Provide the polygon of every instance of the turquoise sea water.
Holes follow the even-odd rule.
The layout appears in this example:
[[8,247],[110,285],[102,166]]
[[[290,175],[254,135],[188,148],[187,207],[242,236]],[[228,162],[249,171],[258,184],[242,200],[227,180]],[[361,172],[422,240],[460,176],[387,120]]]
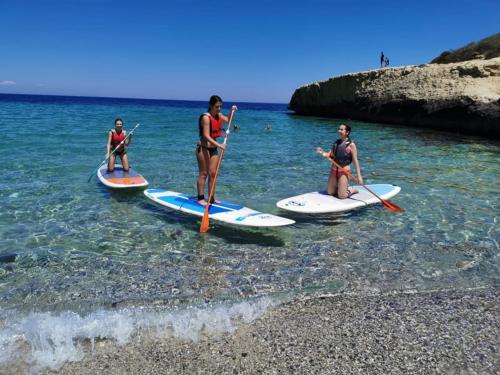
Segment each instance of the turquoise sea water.
[[[72,338],[106,336],[126,341],[120,328],[110,333],[104,328],[75,333],[81,325],[80,317],[93,317],[103,327],[125,321],[137,326],[142,309],[154,308],[163,311],[220,306],[244,306],[255,313],[276,296],[318,289],[356,293],[445,288],[462,289],[499,285],[500,144],[486,139],[408,127],[347,121],[353,128],[352,137],[357,144],[365,183],[391,183],[402,187],[402,192],[390,200],[406,210],[401,216],[378,205],[340,215],[306,216],[280,211],[274,204],[282,198],[325,188],[330,165],[313,152],[315,146],[330,148],[341,120],[293,116],[284,105],[240,103],[234,120],[240,130],[230,135],[217,186],[217,198],[296,220],[294,226],[260,230],[224,226],[212,222],[208,235],[198,234],[199,219],[155,206],[139,192],[126,193],[107,190],[94,179],[87,183],[88,176],[105,156],[106,135],[116,117],[123,117],[126,130],[140,123],[129,151],[131,165],[148,179],[150,186],[194,194],[197,171],[194,149],[198,134],[197,118],[207,108],[204,102],[158,101],[0,95],[0,159],[3,163],[0,184],[0,254],[17,253],[16,262],[0,263],[0,365],[16,358],[19,342],[26,342],[41,353],[39,357],[29,357],[41,367],[57,367],[72,356],[73,344],[57,344],[53,337],[45,342],[29,339],[49,318],[61,326],[72,327],[64,334]],[[57,356],[53,348],[59,345],[67,355]],[[272,132],[264,131],[267,123],[272,123]],[[226,102],[225,113],[233,103]]]

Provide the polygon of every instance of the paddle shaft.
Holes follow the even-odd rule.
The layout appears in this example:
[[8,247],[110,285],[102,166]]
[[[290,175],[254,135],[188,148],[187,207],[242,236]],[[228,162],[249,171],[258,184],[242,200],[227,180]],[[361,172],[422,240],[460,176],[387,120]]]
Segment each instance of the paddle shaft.
[[88,181],[89,183],[93,176],[101,166],[107,162],[111,156],[112,155],[116,152],[121,145],[125,144],[125,141],[133,134],[137,127],[141,124],[137,124],[127,135],[123,141],[121,141],[119,145],[111,152],[107,158],[103,160],[91,174],[88,179]]
[[[209,195],[200,227],[200,232],[204,233],[208,231],[209,217],[209,211],[210,203],[214,195],[216,183],[218,175],[222,161],[225,150],[223,147],[220,156],[218,160],[214,177],[211,183]],[[231,125],[234,115],[235,110],[232,109],[229,116],[228,125],[223,143],[225,145],[226,145],[230,132]]]

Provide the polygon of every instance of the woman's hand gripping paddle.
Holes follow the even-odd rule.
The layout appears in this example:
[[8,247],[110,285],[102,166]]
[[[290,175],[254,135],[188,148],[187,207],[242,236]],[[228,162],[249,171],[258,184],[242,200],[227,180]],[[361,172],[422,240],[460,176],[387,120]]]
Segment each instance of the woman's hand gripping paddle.
[[[225,149],[223,148],[217,164],[215,174],[212,182],[210,187],[210,191],[207,203],[205,207],[204,215],[203,216],[200,227],[200,233],[204,233],[208,232],[209,226],[209,213],[210,203],[214,195],[215,188],[218,175],[224,153]],[[230,133],[230,129],[234,114],[235,110],[234,107],[230,113],[229,117],[228,126],[224,140],[222,144],[226,144],[228,137]]]
[[137,124],[127,135],[123,141],[121,141],[119,145],[111,152],[107,158],[100,163],[97,167],[90,175],[88,179],[88,182],[90,182],[92,178],[103,164],[105,164],[111,156],[112,155],[117,151],[119,147],[123,145],[128,138],[133,134],[136,129],[136,128],[140,126],[140,124]]
[[385,207],[391,211],[394,212],[400,213],[404,211],[402,208],[391,202],[383,199],[365,185],[356,177],[350,173],[350,171],[346,169],[341,166],[334,160],[327,155],[325,158],[328,160],[338,168],[344,173],[354,180],[372,194],[379,199],[384,206]]

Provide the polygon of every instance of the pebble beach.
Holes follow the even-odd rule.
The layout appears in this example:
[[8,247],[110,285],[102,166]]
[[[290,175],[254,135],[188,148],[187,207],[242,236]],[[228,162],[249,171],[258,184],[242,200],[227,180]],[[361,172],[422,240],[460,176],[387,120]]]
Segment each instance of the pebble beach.
[[500,371],[500,359],[498,351],[499,333],[499,289],[494,288],[462,291],[433,291],[422,293],[401,292],[381,295],[321,294],[306,294],[269,310],[263,316],[249,324],[241,324],[233,335],[202,335],[197,341],[177,340],[172,337],[154,338],[145,336],[137,337],[124,348],[106,340],[96,343],[93,350],[89,346],[84,361],[66,364],[61,370],[49,374],[267,374],[327,374],[338,373],[345,374],[360,373],[383,374],[494,374]]

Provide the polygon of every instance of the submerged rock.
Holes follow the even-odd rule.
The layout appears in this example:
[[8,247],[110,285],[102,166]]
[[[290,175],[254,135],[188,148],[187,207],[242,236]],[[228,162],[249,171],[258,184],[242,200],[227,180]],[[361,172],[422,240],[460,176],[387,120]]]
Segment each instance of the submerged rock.
[[17,255],[16,253],[9,253],[7,254],[0,254],[0,263],[10,263],[15,262]]
[[385,68],[335,77],[298,88],[294,93],[289,104],[290,109],[301,115],[349,118],[372,122],[390,123],[462,132],[500,139],[500,57],[488,60],[473,60],[448,64],[428,64],[391,68]]

